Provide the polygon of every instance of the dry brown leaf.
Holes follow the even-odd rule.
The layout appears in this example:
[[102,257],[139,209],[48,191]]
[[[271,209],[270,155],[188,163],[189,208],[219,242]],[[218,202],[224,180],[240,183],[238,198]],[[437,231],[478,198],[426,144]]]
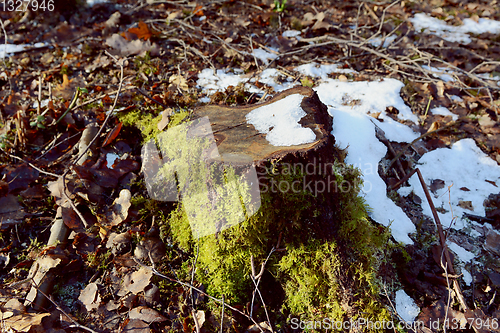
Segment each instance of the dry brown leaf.
[[148,40],[144,41],[140,40],[128,41],[125,38],[118,34],[113,34],[112,36],[106,39],[106,44],[111,47],[115,49],[119,54],[123,56],[136,55],[140,55],[144,54],[149,51],[152,56],[159,55],[159,48],[156,43],[152,43]]
[[432,191],[430,192],[436,193],[437,191],[438,190],[444,188],[445,184],[445,181],[440,179],[433,179],[430,184],[429,189]]
[[193,14],[194,14],[199,17],[203,16],[205,15],[202,9],[204,7],[201,5],[197,5],[195,9],[193,10]]
[[245,332],[249,333],[253,333],[262,332],[263,329],[265,333],[266,332],[273,332],[272,327],[271,328],[267,322],[262,322],[258,324],[259,325],[254,324],[248,327],[247,331]]
[[169,79],[170,84],[175,86],[179,88],[184,91],[188,91],[189,89],[189,87],[186,80],[183,76],[179,75],[172,75]]
[[162,259],[165,254],[165,245],[159,238],[153,237],[149,238],[140,241],[137,245],[134,251],[134,255],[137,259],[149,261],[151,259],[156,263]]
[[11,317],[14,316],[14,313],[10,311],[3,311],[5,312],[0,311],[0,320],[2,320],[2,321]]
[[2,322],[2,328],[6,328],[5,332],[8,332],[10,329],[16,332],[43,332],[44,330],[42,325],[42,321],[44,317],[50,316],[50,313],[42,313],[38,314],[30,313],[25,313],[20,315],[11,317],[7,319]]
[[26,312],[26,307],[17,299],[12,299],[6,302],[2,307],[3,310],[5,311],[9,311],[13,313],[13,315],[18,315]]
[[427,131],[427,133],[434,131],[440,128],[440,124],[437,122],[433,122]]
[[121,13],[118,11],[114,13],[110,16],[110,18],[104,23],[105,27],[110,28],[112,28],[118,25],[121,17]]
[[203,325],[206,319],[205,318],[205,312],[201,310],[198,310],[193,317],[193,318],[197,323],[198,324],[197,327],[201,328]]
[[308,26],[314,24],[315,16],[313,13],[309,12],[307,12],[304,16],[302,21],[301,24],[303,26]]
[[53,91],[54,96],[63,98],[67,100],[71,99],[77,87],[85,87],[86,85],[84,78],[82,76],[78,76],[70,80],[66,74],[63,74],[63,82],[55,87]]
[[[32,265],[28,274],[28,278],[32,279],[33,283],[36,285],[41,285],[44,281],[49,271],[56,267],[61,263],[61,259],[54,256],[47,255],[43,257],[38,258]],[[25,306],[27,306],[34,302],[37,296],[38,292],[36,288],[32,286],[29,293],[26,297]]]
[[138,26],[136,29],[135,27],[128,29],[128,33],[129,32],[136,35],[138,39],[148,40],[155,34],[156,34],[154,31],[150,30],[146,23],[142,22],[144,21],[140,21],[138,22]]
[[487,114],[482,116],[481,116],[478,121],[479,125],[482,127],[492,127],[497,124],[496,123],[493,119],[492,121],[491,117]]
[[25,214],[23,207],[19,203],[17,197],[11,194],[5,197],[0,198],[0,226],[6,227],[9,225],[13,225],[21,223],[23,218],[24,218]]
[[347,82],[348,80],[346,76],[342,74],[340,75],[339,75],[337,79],[341,82]]
[[490,229],[487,234],[484,246],[485,249],[495,254],[500,256],[500,233],[499,233],[492,229]]
[[172,115],[173,111],[173,109],[171,108],[166,108],[162,113],[162,118],[160,122],[158,124],[158,130],[162,131],[165,129],[169,122],[170,116]]
[[125,326],[120,332],[123,333],[147,333],[151,332],[151,329],[150,329],[148,324],[141,320],[137,319],[132,319],[134,320],[129,320]]
[[437,93],[438,97],[444,97],[444,82],[442,81],[438,81],[436,84],[437,89]]
[[111,249],[111,252],[115,255],[121,254],[125,252],[129,249],[130,249],[131,235],[127,232],[122,232],[124,233],[117,234],[113,232],[109,236],[106,246],[109,249]]
[[113,202],[113,206],[111,210],[107,215],[108,219],[107,223],[111,226],[115,226],[123,222],[128,216],[128,210],[131,205],[130,199],[131,201],[131,192],[127,189],[122,189],[120,192],[119,197]]
[[72,207],[68,206],[70,207],[61,206],[62,210],[62,217],[65,225],[70,229],[77,229],[84,228],[84,227],[83,223],[77,214]]
[[96,283],[90,283],[82,290],[78,299],[84,305],[88,312],[99,307],[101,300],[100,296],[98,292],[98,287]]
[[182,11],[177,11],[170,13],[167,17],[167,21],[179,18],[180,17],[182,17]]
[[142,266],[139,270],[132,273],[126,275],[124,279],[123,285],[126,289],[134,294],[137,294],[143,291],[149,285],[152,275],[152,271],[143,267]]
[[111,59],[108,57],[103,55],[99,55],[98,57],[94,59],[92,63],[87,65],[84,70],[88,73],[90,73],[94,71],[95,69],[100,68],[105,68],[111,63]]
[[8,183],[9,192],[13,192],[15,190],[23,190],[28,188],[29,184],[37,180],[39,176],[39,171],[38,171],[26,164],[23,164],[15,166],[7,166],[3,169],[3,173],[5,176],[4,181]]
[[474,211],[474,209],[471,201],[467,201],[459,200],[458,205],[459,207],[473,211]]
[[144,321],[149,323],[158,322],[162,322],[167,320],[167,318],[163,316],[157,311],[148,307],[144,306],[140,306],[133,309],[129,312],[129,319],[133,320],[134,319],[140,319]]

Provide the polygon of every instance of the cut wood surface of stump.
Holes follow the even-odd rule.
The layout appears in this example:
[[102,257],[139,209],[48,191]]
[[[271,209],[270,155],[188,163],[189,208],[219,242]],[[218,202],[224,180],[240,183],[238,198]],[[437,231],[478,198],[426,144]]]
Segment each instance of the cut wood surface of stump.
[[[333,145],[332,128],[332,117],[327,113],[327,108],[319,99],[316,93],[311,88],[299,86],[282,92],[264,103],[253,105],[233,107],[214,105],[203,106],[194,111],[194,117],[208,117],[212,127],[219,154],[224,157],[224,161],[231,162],[231,156],[245,154],[256,162],[277,158],[281,158],[288,154],[303,154],[310,150],[314,151],[328,145]],[[278,114],[289,116],[283,108],[294,108],[293,104],[288,103],[280,104],[287,98],[294,97],[295,95],[302,97],[299,107],[305,114],[293,129],[289,126],[294,126],[293,122],[281,123],[285,119]],[[303,132],[308,131],[306,142],[292,145],[274,144],[268,137],[274,135],[273,131],[279,131],[274,136],[294,134],[289,132],[294,129]],[[267,134],[257,129],[248,118],[251,112],[267,106],[263,111],[268,115],[260,115],[260,120],[268,130]],[[265,121],[269,121],[266,126]],[[275,127],[283,127],[279,129]]]

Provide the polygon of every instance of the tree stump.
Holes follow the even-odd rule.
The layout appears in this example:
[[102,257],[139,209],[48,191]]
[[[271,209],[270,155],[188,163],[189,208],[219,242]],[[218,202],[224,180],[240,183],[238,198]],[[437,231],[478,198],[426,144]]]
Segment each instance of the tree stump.
[[[368,282],[347,275],[374,276],[371,264],[382,238],[367,218],[364,202],[358,195],[361,183],[359,170],[343,165],[344,152],[335,147],[335,140],[331,133],[333,121],[325,106],[311,88],[295,87],[279,94],[263,104],[234,107],[211,105],[194,110],[190,125],[168,137],[158,139],[164,160],[175,161],[180,159],[178,152],[189,148],[194,152],[182,158],[186,161],[167,168],[170,174],[176,169],[181,204],[169,217],[167,231],[183,249],[197,253],[197,279],[206,285],[210,293],[234,302],[249,302],[254,285],[251,280],[262,277],[260,292],[269,306],[280,308],[284,301],[292,313],[311,313],[318,311],[333,318],[343,319],[344,314],[341,304],[350,303],[336,290],[339,280],[345,281],[343,288],[354,289],[361,293],[371,287]],[[155,183],[152,170],[145,172],[146,183]],[[156,191],[161,194],[161,186],[149,186],[147,191]],[[344,262],[357,264],[355,273],[350,265],[344,266]],[[369,313],[382,311],[377,305]],[[202,147],[198,152],[192,147]],[[263,267],[262,274],[256,274]]]

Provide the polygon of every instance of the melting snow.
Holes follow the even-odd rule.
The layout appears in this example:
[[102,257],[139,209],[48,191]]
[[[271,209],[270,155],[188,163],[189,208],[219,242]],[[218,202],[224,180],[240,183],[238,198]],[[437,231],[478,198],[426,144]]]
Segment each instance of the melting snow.
[[463,279],[466,285],[469,287],[472,281],[472,276],[466,269],[462,268],[461,270]]
[[26,49],[33,48],[38,48],[46,46],[46,44],[42,43],[35,43],[34,45],[16,44],[0,44],[0,58],[4,58],[5,56],[10,54],[25,51]]
[[241,76],[228,73],[224,70],[217,70],[214,75],[214,71],[212,69],[208,68],[201,71],[198,75],[197,85],[202,87],[205,92],[212,94],[217,91],[224,90],[229,86],[235,86],[246,81],[246,79]]
[[415,303],[411,297],[406,294],[404,290],[398,290],[396,293],[396,297],[395,301],[396,305],[396,310],[403,320],[404,320],[408,323],[413,323],[415,319],[418,315],[420,311],[420,309]]
[[416,30],[434,34],[450,42],[457,42],[467,44],[471,42],[471,39],[468,33],[480,34],[487,32],[495,34],[500,34],[500,22],[493,20],[483,18],[479,18],[478,22],[468,18],[463,20],[463,25],[459,26],[452,26],[443,21],[423,13],[417,13],[414,17],[409,19],[412,23],[415,29]]
[[[382,43],[383,38],[379,37],[378,37],[371,39],[369,42],[372,46],[377,47],[379,47]],[[397,39],[397,37],[396,35],[392,35],[388,37],[387,37],[384,42],[383,47],[386,48],[395,40]]]
[[452,75],[457,74],[452,70],[450,70],[446,68],[436,68],[431,66],[423,65],[422,68],[431,71],[433,76],[439,78],[443,81],[445,82],[454,81],[455,79]]
[[437,115],[447,116],[451,116],[453,121],[458,119],[458,115],[456,115],[451,112],[445,107],[444,107],[440,106],[442,107],[437,107],[430,110],[431,113]]
[[297,66],[294,70],[304,75],[314,77],[320,77],[324,80],[328,79],[328,74],[333,73],[341,73],[345,74],[356,73],[356,71],[349,69],[339,68],[339,65],[335,64],[330,64],[320,65],[315,62]]
[[253,110],[246,116],[247,122],[251,124],[261,133],[265,133],[267,141],[274,146],[285,146],[298,145],[312,142],[316,140],[316,136],[310,128],[304,128],[298,122],[307,114],[300,105],[304,97],[299,94],[293,94],[282,99],[274,103],[257,108]]
[[106,3],[108,1],[106,0],[87,0],[87,5],[91,7],[95,5],[96,4]]
[[[374,220],[386,226],[391,225],[392,234],[397,241],[407,244],[413,243],[407,234],[415,232],[415,226],[401,208],[388,198],[386,192],[386,185],[378,173],[378,164],[387,152],[386,146],[375,137],[375,124],[384,130],[387,138],[392,141],[403,142],[410,142],[419,136],[409,128],[385,115],[385,111],[388,106],[392,106],[398,109],[400,118],[416,121],[418,117],[414,116],[398,94],[403,84],[399,81],[392,79],[388,79],[379,82],[342,82],[335,80],[320,85],[316,89],[321,101],[329,106],[329,112],[333,119],[333,133],[339,146],[343,148],[349,147],[346,162],[359,168],[363,173],[363,190],[366,202],[372,209],[371,216]],[[385,120],[381,123],[366,114],[370,112],[380,112],[379,118]]]
[[471,252],[466,250],[462,247],[455,243],[448,240],[447,244],[448,248],[456,254],[457,259],[465,263],[469,262],[474,259],[475,255]]
[[[447,226],[451,224],[453,217],[459,217],[451,226],[458,230],[466,226],[464,221],[460,218],[465,212],[482,216],[486,215],[483,203],[490,193],[498,193],[498,187],[491,183],[500,184],[500,166],[479,149],[473,139],[464,139],[454,143],[451,148],[442,148],[429,152],[422,156],[418,162],[418,166],[428,187],[433,179],[442,179],[445,183],[444,188],[437,190],[432,197],[435,207],[445,209],[438,213],[442,225]],[[410,187],[404,187],[399,190],[399,194],[406,195],[413,190],[420,198],[424,199],[425,195],[418,180],[416,173],[409,179]],[[432,212],[427,204],[422,204],[424,214],[432,217]],[[470,200],[470,209],[464,208]],[[452,185],[450,192],[447,188]],[[451,209],[449,202],[451,198]]]
[[279,56],[275,54],[268,52],[263,49],[259,48],[260,49],[254,49],[252,53],[252,55],[261,60],[264,64],[268,65],[270,60],[276,59]]
[[[279,80],[284,77],[280,72],[273,68],[271,68],[263,71],[260,76],[259,82],[266,84],[272,87],[276,91],[280,91],[285,90],[294,86],[298,84],[292,82],[293,80],[289,77],[285,79]],[[257,79],[253,79],[250,81],[255,82]],[[279,83],[283,80],[284,82]]]
[[114,153],[107,153],[106,156],[107,166],[109,169],[113,169],[112,165],[113,165],[116,160],[120,158],[121,157]]
[[300,31],[294,30],[287,30],[282,33],[282,37],[295,37],[300,35],[301,33]]

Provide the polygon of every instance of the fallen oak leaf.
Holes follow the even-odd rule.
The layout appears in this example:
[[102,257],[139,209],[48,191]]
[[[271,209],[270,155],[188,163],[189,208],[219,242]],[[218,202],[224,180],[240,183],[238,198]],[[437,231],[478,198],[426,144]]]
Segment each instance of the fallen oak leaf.
[[189,87],[186,80],[183,76],[179,75],[173,75],[169,78],[169,82],[171,86],[176,87],[184,91],[188,91],[189,89]]
[[157,124],[158,130],[163,131],[169,123],[170,117],[171,116],[173,112],[172,108],[166,108],[162,113],[162,118],[158,125]]
[[199,5],[193,10],[193,14],[200,17],[205,15],[204,14],[203,10],[203,6]]
[[117,124],[107,135],[102,146],[103,147],[104,147],[111,143],[119,134],[123,124],[121,122]]
[[124,278],[123,283],[123,287],[128,291],[134,294],[137,294],[143,291],[149,284],[153,274],[151,270],[141,267],[139,270],[132,273],[127,274]]
[[167,320],[167,318],[163,316],[157,311],[148,307],[144,306],[140,306],[133,309],[129,312],[129,319],[133,320],[134,319],[140,319],[149,323],[158,322],[162,322]]
[[128,33],[129,32],[136,35],[138,39],[149,40],[153,35],[158,34],[155,32],[150,30],[148,26],[143,21],[139,21],[138,23],[138,27],[137,28],[133,27],[128,29]]
[[63,82],[55,87],[53,91],[53,95],[57,97],[61,97],[68,100],[69,99],[73,96],[74,92],[77,88],[78,87],[85,87],[86,85],[84,78],[80,75],[70,80],[67,75],[68,74],[63,74]]
[[42,322],[43,318],[52,315],[49,313],[42,313],[38,314],[30,313],[25,313],[20,315],[9,318],[2,321],[3,328],[5,328],[6,332],[10,330],[14,330],[16,332],[38,332],[43,330]]
[[122,189],[120,192],[119,197],[114,201],[113,206],[110,213],[107,214],[107,224],[110,226],[115,226],[121,223],[128,218],[128,210],[131,205],[130,198],[131,200],[131,192],[127,189]]
[[122,332],[142,332],[147,333],[151,332],[151,329],[149,328],[149,324],[139,319],[135,319],[129,320],[131,319],[126,319],[123,324],[125,325],[121,331]]
[[106,44],[114,49],[122,56],[126,56],[138,54],[143,54],[146,52],[150,52],[150,54],[154,56],[159,54],[159,48],[156,43],[152,43],[148,40],[146,41],[136,40],[129,42],[125,38],[118,34],[113,34],[112,36],[106,39]]
[[98,292],[98,287],[96,283],[90,283],[82,290],[78,299],[85,307],[88,311],[90,311],[98,308],[100,304],[101,298]]

